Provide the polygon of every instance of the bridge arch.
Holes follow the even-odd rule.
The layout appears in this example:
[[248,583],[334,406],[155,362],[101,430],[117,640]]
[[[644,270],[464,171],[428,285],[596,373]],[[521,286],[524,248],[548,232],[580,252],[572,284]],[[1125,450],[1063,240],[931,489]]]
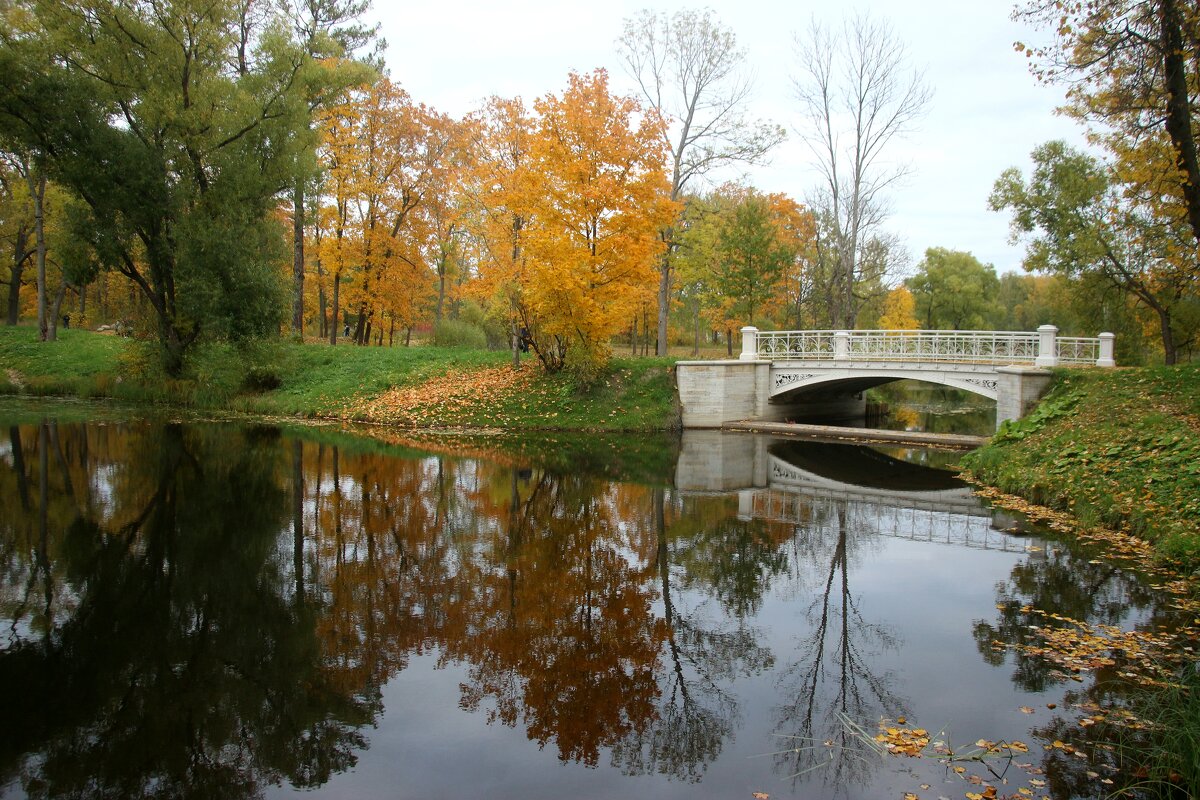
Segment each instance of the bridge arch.
[[982,396],[996,402],[999,396],[998,379],[995,370],[966,370],[926,369],[901,365],[888,368],[840,368],[817,366],[809,364],[790,365],[786,363],[773,364],[770,373],[770,403],[802,401],[806,394],[829,391],[855,393],[899,380],[912,380],[949,387]]

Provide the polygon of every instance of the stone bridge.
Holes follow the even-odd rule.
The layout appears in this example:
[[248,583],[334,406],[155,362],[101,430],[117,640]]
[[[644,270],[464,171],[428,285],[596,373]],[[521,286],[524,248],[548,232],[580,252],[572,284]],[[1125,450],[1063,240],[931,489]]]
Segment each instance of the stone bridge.
[[860,331],[790,331],[762,332],[753,327],[742,328],[743,348],[738,360],[678,362],[677,376],[684,428],[707,428],[742,420],[787,421],[850,419],[862,416],[865,406],[862,391],[896,380],[909,379],[944,385],[981,395],[997,402],[997,426],[1005,419],[1019,419],[1035,404],[1052,377],[1047,368],[1061,365],[1113,367],[1114,335],[1102,332],[1097,338],[1059,337],[1057,328],[1048,324],[1033,332],[868,330]]

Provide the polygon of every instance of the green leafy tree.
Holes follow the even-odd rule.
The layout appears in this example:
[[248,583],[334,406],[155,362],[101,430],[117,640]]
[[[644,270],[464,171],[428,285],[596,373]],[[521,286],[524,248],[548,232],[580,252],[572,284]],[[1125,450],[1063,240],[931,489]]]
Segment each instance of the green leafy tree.
[[1026,240],[1025,269],[1097,279],[1133,297],[1156,317],[1166,364],[1175,364],[1180,345],[1190,343],[1197,333],[1192,321],[1198,297],[1194,287],[1195,253],[1184,221],[1166,227],[1129,199],[1125,189],[1102,162],[1057,140],[1036,148],[1031,155],[1035,166],[1027,182],[1017,168],[1007,169],[997,181],[989,200],[992,210],[1011,209],[1013,240]]
[[0,71],[7,77],[0,89],[0,129],[7,140],[33,153],[54,180],[83,200],[90,213],[90,242],[99,263],[126,276],[136,285],[151,309],[166,370],[174,376],[182,372],[186,350],[204,333],[241,337],[279,331],[286,299],[280,267],[286,260],[283,230],[273,216],[276,195],[293,182],[315,76],[312,59],[276,10],[249,19],[235,4],[169,0],[151,6],[124,0],[30,0],[23,15],[7,14],[0,35]]
[[987,329],[996,327],[1003,318],[1003,310],[996,300],[999,281],[992,266],[981,263],[970,253],[942,248],[929,248],[915,275],[905,282],[914,297],[916,318],[925,329],[947,329],[956,330]]

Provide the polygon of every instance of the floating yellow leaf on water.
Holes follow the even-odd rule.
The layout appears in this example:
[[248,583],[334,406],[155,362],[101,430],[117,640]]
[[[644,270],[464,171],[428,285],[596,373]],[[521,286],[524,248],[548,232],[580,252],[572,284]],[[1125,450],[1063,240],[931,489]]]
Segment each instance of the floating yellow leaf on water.
[[1031,714],[1035,713],[1035,709],[1031,707],[1027,706],[1021,706],[1019,709],[1022,713]]
[[1029,752],[1029,747],[1025,743],[1018,741],[1014,741],[1007,744],[1010,751],[1024,753]]
[[768,793],[760,792],[753,792],[752,797],[756,800],[769,800],[770,795]]

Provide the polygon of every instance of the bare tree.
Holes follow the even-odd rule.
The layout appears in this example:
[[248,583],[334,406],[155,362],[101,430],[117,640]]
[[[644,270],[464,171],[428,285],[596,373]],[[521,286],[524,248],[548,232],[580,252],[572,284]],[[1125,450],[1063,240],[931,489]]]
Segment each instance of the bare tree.
[[887,25],[859,16],[848,19],[836,34],[814,20],[805,36],[796,35],[797,72],[792,79],[800,114],[795,129],[812,152],[822,181],[811,203],[828,221],[832,229],[828,291],[829,315],[833,326],[853,328],[860,303],[855,291],[863,269],[865,248],[875,238],[888,213],[886,191],[909,172],[905,165],[886,162],[882,155],[890,143],[910,132],[932,96],[920,72],[910,69],[904,45]]
[[[735,34],[721,25],[710,9],[701,11],[681,10],[671,15],[646,9],[625,21],[625,29],[617,44],[631,76],[637,81],[645,101],[669,123],[665,142],[672,154],[672,201],[678,201],[688,183],[719,167],[735,163],[753,164],[761,162],[769,150],[785,138],[785,130],[769,122],[746,119],[745,108],[753,85],[744,72],[745,51],[737,47]],[[660,265],[657,330],[657,355],[667,354],[667,324],[672,286],[673,227],[661,233],[668,246]]]

